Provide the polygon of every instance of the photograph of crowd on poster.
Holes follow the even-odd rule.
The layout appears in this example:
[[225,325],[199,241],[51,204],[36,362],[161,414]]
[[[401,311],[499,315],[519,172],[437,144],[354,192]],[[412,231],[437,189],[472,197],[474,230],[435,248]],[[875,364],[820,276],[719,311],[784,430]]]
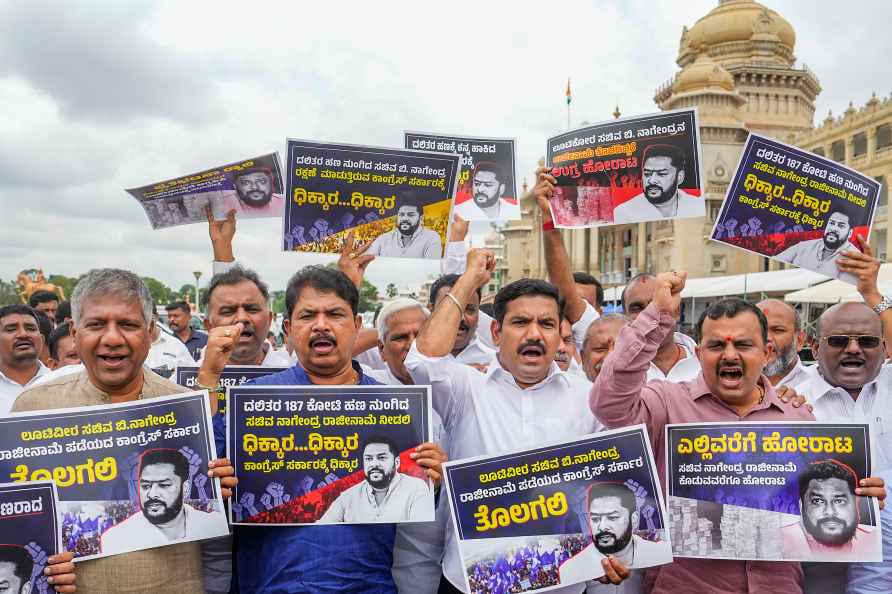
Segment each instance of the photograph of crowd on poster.
[[215,458],[207,392],[192,392],[178,395],[121,403],[54,410],[50,412],[16,413],[0,419],[0,479],[14,482],[53,479],[58,489],[63,547],[83,560],[225,535],[229,533],[218,480],[208,478],[208,461]]
[[870,177],[820,156],[756,134],[750,134],[712,231],[711,239],[853,284],[857,281],[852,274],[840,272],[835,263],[847,251],[859,251],[856,237],[867,243],[874,217],[881,184]]
[[287,145],[288,174],[286,178],[287,197],[283,228],[283,250],[322,253],[339,253],[349,231],[360,245],[372,244],[364,253],[382,257],[441,259],[447,239],[452,201],[457,181],[460,157],[456,154],[449,154],[342,144],[320,143],[289,139]]
[[228,454],[240,479],[232,495],[231,520],[233,524],[303,525],[425,522],[434,520],[434,485],[425,472],[409,456],[415,447],[430,440],[431,430],[430,388],[426,386],[389,386],[301,387],[236,386],[228,388],[227,431]]
[[56,488],[52,481],[30,481],[19,483],[0,483],[0,592],[9,592],[13,594],[23,594],[48,592],[50,588],[44,573],[48,558],[61,552],[61,531]]
[[684,109],[642,116],[622,118],[588,126],[549,138],[547,144],[547,164],[558,183],[550,204],[555,226],[561,228],[581,228],[700,216],[705,214],[697,109]]
[[882,539],[878,501],[855,494],[860,480],[871,475],[869,425],[849,423],[749,423],[743,424],[704,423],[666,426],[668,503],[673,549],[675,556],[725,559],[809,561],[813,562],[876,561],[882,560]]
[[208,207],[216,220],[224,219],[234,209],[236,218],[281,217],[284,207],[283,185],[278,152],[216,167],[181,177],[127,190],[140,204],[144,209],[153,229],[206,222]]
[[559,444],[495,456],[484,456],[444,463],[453,521],[465,570],[468,592],[485,593],[543,591],[602,577],[601,559],[608,555],[614,556],[630,568],[636,569],[672,562],[672,554],[662,496],[649,442],[642,425],[594,434]]
[[454,213],[466,220],[501,221],[521,219],[516,186],[515,139],[486,138],[422,133],[418,132],[404,132],[405,148],[443,153],[458,153],[461,157],[461,166],[454,201]]

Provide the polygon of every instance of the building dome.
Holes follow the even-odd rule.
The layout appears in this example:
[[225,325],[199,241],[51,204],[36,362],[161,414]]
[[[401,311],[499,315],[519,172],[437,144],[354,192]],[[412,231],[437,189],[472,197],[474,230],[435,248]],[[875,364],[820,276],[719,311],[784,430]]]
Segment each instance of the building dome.
[[776,41],[788,47],[791,52],[795,45],[795,31],[788,21],[776,12],[752,0],[720,0],[719,6],[697,21],[691,29],[687,31],[682,40],[680,55],[686,53],[687,49],[697,52],[718,45],[738,42],[759,41]]
[[678,93],[683,93],[695,90],[699,91],[709,89],[714,90],[718,89],[733,92],[735,88],[734,79],[728,71],[705,54],[700,54],[697,59],[679,72],[673,85],[673,92]]

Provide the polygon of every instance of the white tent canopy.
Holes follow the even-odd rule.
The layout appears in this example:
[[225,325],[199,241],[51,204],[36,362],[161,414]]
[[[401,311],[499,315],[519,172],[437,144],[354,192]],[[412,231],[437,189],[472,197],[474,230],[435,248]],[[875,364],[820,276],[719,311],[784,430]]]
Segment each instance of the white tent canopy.
[[749,294],[780,293],[798,290],[826,281],[827,277],[817,273],[802,269],[793,269],[715,277],[689,279],[682,293],[682,298],[706,298]]
[[[803,269],[784,270],[713,277],[689,278],[682,293],[682,297],[695,299],[750,294],[781,293],[803,289],[827,281],[826,276]],[[619,301],[624,285],[605,289],[605,298],[607,302]]]
[[[796,303],[815,303],[830,304],[851,301],[863,301],[854,285],[838,280],[832,280],[805,289],[789,293],[785,297],[785,301]],[[882,264],[878,277],[878,287],[881,294],[886,295],[892,295],[892,264]]]

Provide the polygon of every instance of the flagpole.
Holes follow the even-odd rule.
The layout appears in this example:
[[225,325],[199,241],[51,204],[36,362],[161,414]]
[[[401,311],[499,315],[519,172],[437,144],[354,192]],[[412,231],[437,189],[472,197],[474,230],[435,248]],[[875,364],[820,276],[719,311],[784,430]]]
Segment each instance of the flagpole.
[[568,130],[571,129],[571,103],[572,99],[570,83],[570,78],[568,77],[567,85],[565,95],[567,107],[567,126]]

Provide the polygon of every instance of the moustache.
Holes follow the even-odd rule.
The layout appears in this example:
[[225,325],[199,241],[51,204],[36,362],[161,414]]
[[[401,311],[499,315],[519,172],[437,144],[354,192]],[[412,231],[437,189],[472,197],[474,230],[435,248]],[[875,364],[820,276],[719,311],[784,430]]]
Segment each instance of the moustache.
[[335,337],[331,334],[326,332],[320,332],[315,335],[311,336],[309,343],[310,347],[314,346],[319,342],[324,341],[329,342],[333,345],[337,345],[337,341]]
[[541,355],[545,353],[545,346],[543,342],[538,340],[534,340],[532,341],[528,341],[522,344],[517,350],[517,354],[524,354],[524,352],[530,350],[534,350],[538,351],[538,354]]
[[722,361],[717,364],[716,369],[717,374],[728,373],[738,373],[742,376],[745,372],[745,368],[742,362],[728,362]]
[[613,539],[614,541],[617,538],[615,534],[609,531],[600,531],[594,536],[595,540],[599,540],[603,537],[609,537]]
[[655,190],[661,192],[663,191],[662,187],[659,186],[655,184],[650,184],[645,187],[645,191],[648,192],[652,190]]
[[462,318],[459,325],[459,331],[467,332],[470,328],[466,322],[465,323],[464,318]]
[[165,508],[169,507],[168,506],[163,500],[157,499],[149,499],[145,502],[144,507],[147,507],[154,504],[158,504]]
[[19,346],[25,345],[33,347],[34,346],[34,342],[30,339],[19,339],[14,341],[13,347],[15,348]]

